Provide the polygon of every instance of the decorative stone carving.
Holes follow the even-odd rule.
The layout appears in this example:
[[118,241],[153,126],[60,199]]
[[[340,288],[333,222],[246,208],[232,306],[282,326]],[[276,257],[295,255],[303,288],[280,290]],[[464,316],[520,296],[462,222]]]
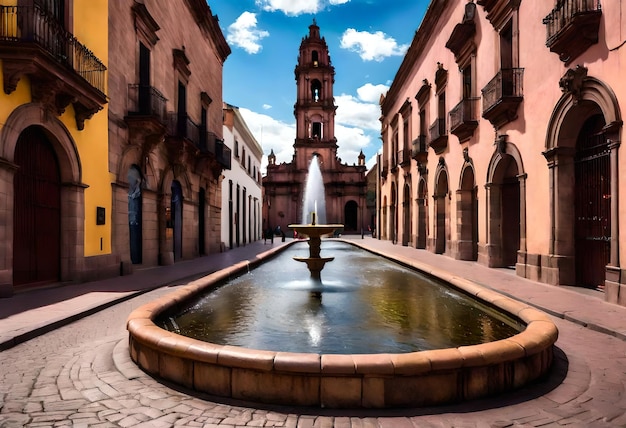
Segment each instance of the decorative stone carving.
[[564,94],[571,94],[574,99],[575,104],[579,102],[582,96],[582,91],[584,79],[588,76],[587,75],[588,70],[585,66],[578,65],[573,69],[568,69],[564,75],[559,81],[559,85],[561,89]]

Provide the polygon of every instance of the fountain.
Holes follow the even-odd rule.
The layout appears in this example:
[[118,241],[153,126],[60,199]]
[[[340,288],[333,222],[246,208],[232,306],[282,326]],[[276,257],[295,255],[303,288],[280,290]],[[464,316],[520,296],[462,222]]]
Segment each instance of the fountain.
[[[291,224],[287,226],[295,230],[300,235],[308,236],[309,252],[309,257],[294,257],[295,260],[306,263],[311,275],[311,279],[317,281],[321,281],[320,273],[326,263],[334,260],[334,257],[321,257],[321,237],[332,233],[338,229],[343,228],[343,224],[324,224],[326,216],[325,209],[325,196],[323,179],[320,168],[317,155],[314,155],[310,164],[306,182],[303,203],[303,217],[302,224]],[[311,222],[306,224],[309,211]],[[318,211],[318,200],[321,201],[320,211]],[[321,219],[322,224],[318,224],[318,219]]]
[[[284,261],[270,261],[297,241],[258,255],[255,259],[239,263],[190,283],[174,292],[135,310],[128,318],[129,350],[132,360],[148,373],[187,388],[216,396],[271,404],[341,408],[376,408],[419,407],[466,401],[517,389],[545,375],[551,367],[558,330],[549,317],[536,309],[449,273],[408,259],[399,260],[403,265],[437,279],[483,306],[494,308],[523,325],[521,331],[509,337],[483,343],[466,343],[418,351],[381,351],[375,346],[367,346],[364,354],[348,350],[344,354],[292,351],[271,346],[255,348],[256,342],[246,339],[241,346],[201,341],[164,328],[159,319],[168,319],[218,287],[230,285],[233,278],[250,276],[255,289],[265,289],[268,284],[281,281],[275,277],[262,279],[249,269],[260,265],[285,278]],[[321,173],[317,179],[319,164],[314,156],[310,168],[302,223],[288,226],[308,237],[309,257],[292,257],[308,265],[312,282],[321,290],[320,272],[333,257],[320,257],[321,237],[341,228],[341,224],[326,224],[324,201],[320,193]],[[358,299],[342,291],[331,293],[328,287],[331,281],[322,287],[329,296],[323,305],[318,298],[306,300],[299,292],[296,298],[300,305],[320,311],[330,308],[336,296],[344,298],[336,313],[357,312],[350,300],[356,300],[378,309],[389,294],[364,294]],[[347,280],[362,276],[379,288],[382,281],[358,269],[369,263],[345,262],[340,265],[356,268],[358,273],[340,269]],[[432,310],[445,310],[448,304],[430,304],[418,317],[433,319],[439,333],[446,322]],[[266,298],[272,306],[257,313],[268,315],[273,322],[279,313],[293,308],[297,304],[276,305],[280,297]],[[368,336],[368,322],[358,322],[358,330],[353,336]],[[393,306],[380,312],[393,319],[397,313]],[[220,331],[216,324],[206,323],[199,328]],[[391,284],[403,284],[406,278],[395,277]],[[332,264],[328,268],[336,279],[340,275]],[[467,317],[450,324],[466,326]],[[396,299],[396,305],[407,306],[406,299]],[[244,293],[245,301],[259,301],[250,297],[251,293]],[[291,324],[298,324],[303,318],[300,313]],[[255,315],[254,308],[239,312]],[[234,315],[218,317],[221,321],[231,319]],[[393,258],[379,251],[378,256]],[[360,246],[354,241],[344,245]],[[315,200],[320,202],[320,216]],[[264,328],[262,332],[271,332],[272,328]],[[288,343],[294,342],[288,332]],[[336,250],[337,259],[344,257]]]

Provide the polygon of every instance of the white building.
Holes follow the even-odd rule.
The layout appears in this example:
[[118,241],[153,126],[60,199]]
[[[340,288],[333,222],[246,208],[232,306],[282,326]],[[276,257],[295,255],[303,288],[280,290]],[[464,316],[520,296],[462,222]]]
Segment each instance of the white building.
[[224,246],[230,249],[261,239],[262,218],[261,211],[262,196],[260,167],[263,152],[261,147],[247,126],[237,107],[223,103],[223,132],[224,144],[232,150],[232,168],[223,172],[224,178],[222,182],[222,222],[221,235]]

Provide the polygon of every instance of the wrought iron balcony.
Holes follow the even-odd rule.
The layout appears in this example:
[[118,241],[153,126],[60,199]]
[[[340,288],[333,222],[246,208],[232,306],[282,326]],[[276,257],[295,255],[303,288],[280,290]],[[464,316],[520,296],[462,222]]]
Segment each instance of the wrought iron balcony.
[[444,151],[447,146],[448,138],[446,127],[446,122],[444,118],[437,118],[434,122],[429,128],[430,138],[429,146],[432,147],[436,154],[440,154]]
[[127,114],[125,121],[129,128],[130,136],[131,140],[139,139],[140,144],[147,138],[154,136],[158,140],[162,139],[165,133],[168,121],[166,109],[166,105],[167,99],[154,87],[135,84],[128,85],[128,100]]
[[232,152],[230,148],[224,144],[223,140],[219,139],[213,132],[207,131],[200,129],[200,138],[198,144],[199,152],[201,156],[213,156],[222,169],[231,169],[232,156]]
[[491,81],[482,89],[483,107],[482,117],[490,121],[497,130],[503,125],[516,119],[518,106],[523,100],[523,68],[514,68],[512,69],[501,69]]
[[186,140],[190,142],[195,146],[199,148],[200,134],[200,130],[197,124],[191,120],[191,119],[186,113],[168,112],[167,131],[168,136],[178,140]]
[[426,161],[428,150],[427,140],[425,135],[420,135],[415,139],[413,140],[412,145],[412,149],[411,154],[412,158],[421,163]]
[[543,22],[546,26],[547,32],[546,46],[550,48],[550,51],[558,54],[561,61],[568,65],[592,45],[598,42],[598,36],[602,12],[600,0],[558,0],[556,6],[549,15],[544,18]]
[[397,154],[398,165],[405,167],[410,166],[411,156],[411,150],[407,148],[408,149],[399,150]]
[[100,60],[71,34],[65,30],[59,21],[35,4],[34,6],[0,6],[0,60],[2,60],[3,82],[5,94],[10,94],[15,90],[22,76],[29,75],[33,101],[40,102],[60,116],[71,102],[74,107],[78,130],[84,129],[84,121],[100,110],[107,101],[105,93],[106,75],[106,68]]
[[477,107],[479,98],[465,98],[449,112],[450,122],[450,132],[458,137],[460,143],[469,139],[473,134],[478,125],[478,120]]

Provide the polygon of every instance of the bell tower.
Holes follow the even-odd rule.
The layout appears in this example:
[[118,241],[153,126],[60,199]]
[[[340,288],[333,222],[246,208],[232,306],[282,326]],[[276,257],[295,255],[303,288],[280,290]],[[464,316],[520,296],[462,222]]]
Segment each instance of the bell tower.
[[296,121],[296,134],[294,145],[294,154],[291,162],[278,162],[273,151],[268,155],[267,173],[263,178],[264,197],[263,202],[263,216],[264,228],[274,228],[280,225],[285,232],[290,224],[301,223],[306,179],[312,157],[317,156],[324,183],[326,216],[326,223],[344,223],[344,233],[357,233],[367,227],[369,221],[364,214],[366,205],[367,182],[365,176],[366,169],[365,155],[361,152],[358,156],[358,164],[349,165],[337,157],[338,146],[335,130],[335,118],[337,107],[334,103],[333,86],[335,82],[335,70],[331,62],[328,46],[324,38],[320,36],[320,29],[314,19],[306,36],[302,38],[299,50],[298,62],[295,67],[295,77],[297,90],[294,114]]
[[295,68],[295,78],[297,85],[297,96],[294,108],[294,113],[296,120],[295,159],[298,169],[307,169],[312,156],[316,153],[321,159],[321,170],[333,168],[336,161],[337,143],[335,136],[335,121],[336,107],[334,103],[333,89],[335,70],[331,63],[328,47],[324,38],[320,36],[320,30],[314,19],[309,28],[309,34],[302,39],[299,52],[298,62]]

